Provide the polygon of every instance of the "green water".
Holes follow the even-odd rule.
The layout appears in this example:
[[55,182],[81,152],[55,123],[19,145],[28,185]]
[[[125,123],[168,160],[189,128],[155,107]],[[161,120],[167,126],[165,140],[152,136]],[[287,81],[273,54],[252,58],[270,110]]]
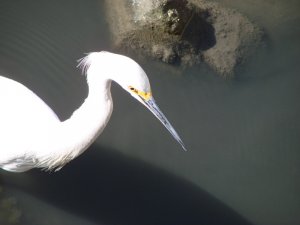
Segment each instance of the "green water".
[[[17,204],[23,213],[21,224],[88,224],[152,224],[172,225],[177,224],[219,224],[296,225],[300,220],[300,184],[299,180],[300,168],[300,103],[300,68],[299,63],[300,53],[299,2],[290,0],[246,1],[227,0],[222,2],[228,7],[235,8],[263,27],[266,32],[266,47],[258,50],[257,55],[237,69],[236,78],[232,80],[223,80],[205,65],[187,69],[181,74],[168,69],[156,62],[139,61],[149,76],[156,101],[183,138],[189,151],[185,153],[153,116],[116,85],[113,86],[114,109],[112,118],[108,126],[92,148],[58,173],[52,174],[36,171],[20,174],[0,173],[0,180],[6,190],[17,199]],[[109,29],[105,20],[102,1],[50,1],[38,0],[16,1],[1,0],[0,7],[0,74],[6,75],[27,85],[48,103],[61,119],[67,119],[84,100],[87,89],[84,78],[76,68],[76,60],[86,52],[105,50],[113,50],[109,40]]]

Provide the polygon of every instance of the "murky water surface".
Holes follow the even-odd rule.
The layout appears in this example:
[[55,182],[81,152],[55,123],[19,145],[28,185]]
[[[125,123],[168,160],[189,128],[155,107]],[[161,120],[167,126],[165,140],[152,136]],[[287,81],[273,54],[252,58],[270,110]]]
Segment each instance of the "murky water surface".
[[[232,80],[224,80],[203,64],[179,73],[154,62],[140,62],[149,76],[157,102],[181,135],[190,151],[184,152],[153,116],[116,85],[113,85],[114,113],[108,126],[91,149],[58,173],[52,174],[36,171],[20,174],[0,173],[0,181],[8,195],[17,198],[17,207],[23,212],[20,224],[92,224],[229,224],[279,225],[283,224],[296,225],[300,220],[300,181],[300,116],[300,68],[299,63],[300,53],[299,2],[291,0],[245,1],[227,0],[220,2],[228,7],[235,8],[263,27],[267,35],[265,48],[258,50],[257,54],[245,64],[237,69],[236,78]],[[51,106],[61,119],[67,119],[84,100],[87,90],[84,77],[76,67],[76,60],[82,57],[84,52],[112,50],[109,40],[109,30],[104,15],[102,1],[51,1],[37,0],[17,1],[1,0],[0,5],[0,73],[23,83],[32,89]]]

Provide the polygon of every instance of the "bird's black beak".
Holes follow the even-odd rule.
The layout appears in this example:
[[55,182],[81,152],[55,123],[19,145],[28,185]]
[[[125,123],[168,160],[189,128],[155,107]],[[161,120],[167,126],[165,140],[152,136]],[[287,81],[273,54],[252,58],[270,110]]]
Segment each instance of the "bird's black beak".
[[154,98],[152,96],[148,99],[147,100],[142,98],[143,101],[146,107],[153,113],[172,135],[182,147],[184,151],[187,151],[183,142],[179,136],[178,134],[165,116],[159,108],[155,102]]

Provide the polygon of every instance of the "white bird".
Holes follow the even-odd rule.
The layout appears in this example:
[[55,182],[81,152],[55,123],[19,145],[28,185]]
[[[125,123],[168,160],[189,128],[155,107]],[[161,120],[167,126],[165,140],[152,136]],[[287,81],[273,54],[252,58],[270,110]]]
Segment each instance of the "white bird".
[[79,66],[86,75],[89,90],[88,95],[84,102],[72,115],[68,120],[61,121],[48,105],[34,93],[23,85],[6,77],[0,76],[0,168],[8,171],[17,172],[23,172],[35,168],[41,168],[47,170],[57,170],[82,153],[91,145],[103,130],[110,118],[113,107],[113,103],[111,95],[111,82],[114,81],[150,110],[163,124],[180,144],[185,151],[186,149],[181,139],[167,119],[158,107],[153,99],[149,81],[147,76],[143,69],[133,60],[125,56],[101,51],[103,52],[94,52],[79,60]]

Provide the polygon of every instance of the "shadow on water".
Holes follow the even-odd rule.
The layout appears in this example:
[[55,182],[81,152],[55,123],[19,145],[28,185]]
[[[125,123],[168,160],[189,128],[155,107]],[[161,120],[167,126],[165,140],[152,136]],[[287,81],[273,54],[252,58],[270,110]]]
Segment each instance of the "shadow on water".
[[184,180],[152,166],[110,150],[94,145],[87,152],[58,172],[49,174],[36,170],[29,172],[32,177],[37,181],[38,185],[34,187],[25,185],[15,181],[23,174],[8,173],[7,178],[5,174],[6,185],[21,189],[60,208],[64,209],[77,215],[85,217],[98,223],[111,224],[134,225],[199,225],[203,224],[216,225],[250,225],[250,223],[227,206],[203,190]]
[[[162,9],[165,14],[169,14],[170,10],[176,10],[180,22],[175,26],[176,28],[170,32],[181,36],[182,40],[187,41],[197,52],[200,50],[206,50],[212,47],[216,44],[215,30],[211,23],[209,18],[211,17],[210,13],[206,10],[199,9],[194,6],[189,5],[187,0],[182,0],[178,1],[168,1],[164,4]],[[169,25],[171,28],[173,24],[174,25],[172,20]]]

